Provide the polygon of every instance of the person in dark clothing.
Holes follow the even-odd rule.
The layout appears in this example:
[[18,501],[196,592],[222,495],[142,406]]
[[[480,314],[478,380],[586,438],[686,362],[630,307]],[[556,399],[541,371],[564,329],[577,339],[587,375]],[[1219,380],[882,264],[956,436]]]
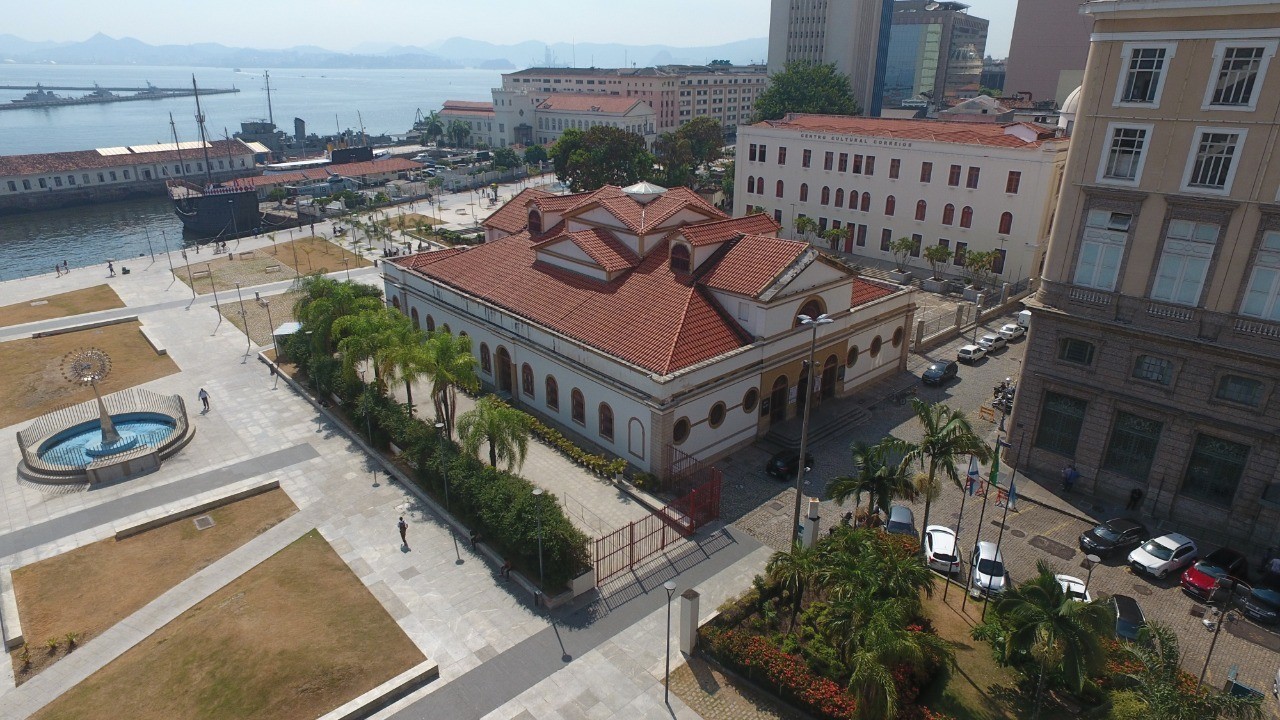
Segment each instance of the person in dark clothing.
[[1138,510],[1141,505],[1142,500],[1144,496],[1144,492],[1139,488],[1134,488],[1129,495],[1129,500],[1125,510],[1132,511]]

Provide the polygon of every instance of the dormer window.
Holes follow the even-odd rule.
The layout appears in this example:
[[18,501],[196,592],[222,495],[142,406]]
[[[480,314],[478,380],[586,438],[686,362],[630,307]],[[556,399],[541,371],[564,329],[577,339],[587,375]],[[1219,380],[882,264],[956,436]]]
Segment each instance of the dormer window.
[[690,251],[687,246],[680,244],[675,244],[671,246],[670,255],[670,267],[673,272],[689,273],[691,265]]
[[529,211],[528,220],[528,229],[530,233],[534,235],[539,234],[543,231],[541,214],[535,207]]

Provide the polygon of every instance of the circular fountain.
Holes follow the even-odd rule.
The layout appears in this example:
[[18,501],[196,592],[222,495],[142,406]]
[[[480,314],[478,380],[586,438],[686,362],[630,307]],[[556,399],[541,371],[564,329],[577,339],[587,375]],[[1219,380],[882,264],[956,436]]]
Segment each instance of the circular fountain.
[[162,460],[176,452],[189,441],[194,432],[187,419],[185,404],[179,395],[165,396],[139,389],[129,389],[103,398],[98,391],[98,384],[111,370],[111,359],[105,352],[96,348],[83,348],[68,353],[63,360],[63,374],[70,383],[92,386],[96,399],[44,415],[17,435],[23,459],[18,472],[27,479],[40,482],[59,483],[104,482],[131,477],[158,469]]

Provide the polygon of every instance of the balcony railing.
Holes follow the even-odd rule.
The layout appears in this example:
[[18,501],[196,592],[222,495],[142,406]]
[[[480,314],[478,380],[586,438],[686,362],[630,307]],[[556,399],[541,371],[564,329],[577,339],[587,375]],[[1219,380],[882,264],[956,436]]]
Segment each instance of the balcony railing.
[[1189,308],[1164,304],[1155,302],[1148,303],[1146,312],[1150,316],[1182,322],[1189,322],[1194,318],[1195,312],[1194,308]]
[[1112,301],[1112,294],[1107,292],[1093,290],[1081,287],[1071,286],[1069,295],[1070,299],[1074,301],[1101,306],[1109,306]]
[[1234,325],[1235,331],[1243,334],[1256,335],[1268,338],[1280,338],[1280,324],[1273,323],[1269,322],[1237,318]]

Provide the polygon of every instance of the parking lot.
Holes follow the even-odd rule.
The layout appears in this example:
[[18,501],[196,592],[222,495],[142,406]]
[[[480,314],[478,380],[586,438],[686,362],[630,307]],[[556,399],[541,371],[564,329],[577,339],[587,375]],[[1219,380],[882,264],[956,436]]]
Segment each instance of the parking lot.
[[[1000,547],[1014,584],[1034,575],[1037,561],[1045,560],[1058,572],[1087,579],[1089,571],[1077,538],[1097,521],[1129,515],[1161,534],[1180,530],[1175,525],[1159,528],[1153,519],[1126,513],[1122,507],[1097,506],[1092,498],[1060,496],[1058,477],[1028,477],[1016,472],[1016,510],[1009,512]],[[1137,600],[1147,618],[1168,624],[1178,633],[1186,669],[1198,678],[1214,634],[1202,620],[1204,605],[1180,591],[1177,572],[1162,581],[1134,574],[1125,563],[1126,551],[1095,566],[1088,588],[1093,596],[1125,594]],[[789,486],[765,475],[763,467],[772,450],[765,443],[759,443],[718,463],[726,476],[723,500],[725,519],[779,550],[788,545],[795,494]],[[828,479],[852,472],[848,446],[857,439],[873,444],[888,433],[909,441],[920,437],[909,403],[896,404],[887,393],[910,382],[903,376],[862,397],[844,401],[859,402],[870,412],[871,420],[812,447],[814,463],[806,485],[806,495],[823,497],[821,527],[828,528],[850,509],[824,499]],[[1280,663],[1280,636],[1242,617],[1222,627],[1204,682],[1220,689],[1234,665],[1240,681],[1269,694],[1263,708],[1277,718],[1277,704],[1270,694]],[[966,412],[975,428],[994,446],[999,422],[979,418],[979,407],[991,401],[993,388],[1006,378],[1019,376],[1025,341],[1023,337],[972,365],[960,364],[958,377],[937,387],[916,384],[919,397],[930,402],[943,402]],[[965,502],[959,540],[966,562],[976,540],[997,541],[1004,512],[991,497],[979,528],[982,498],[973,496]],[[960,515],[962,492],[947,481],[932,506],[929,523],[954,527]],[[955,359],[957,349],[973,339],[968,335],[920,356],[911,356],[909,369],[915,377],[934,359]],[[913,505],[917,527],[923,532],[923,500]],[[1014,316],[987,323],[983,332],[994,331]],[[1010,469],[1001,465],[1000,486],[1007,487]],[[1200,547],[1201,555],[1214,548]]]

